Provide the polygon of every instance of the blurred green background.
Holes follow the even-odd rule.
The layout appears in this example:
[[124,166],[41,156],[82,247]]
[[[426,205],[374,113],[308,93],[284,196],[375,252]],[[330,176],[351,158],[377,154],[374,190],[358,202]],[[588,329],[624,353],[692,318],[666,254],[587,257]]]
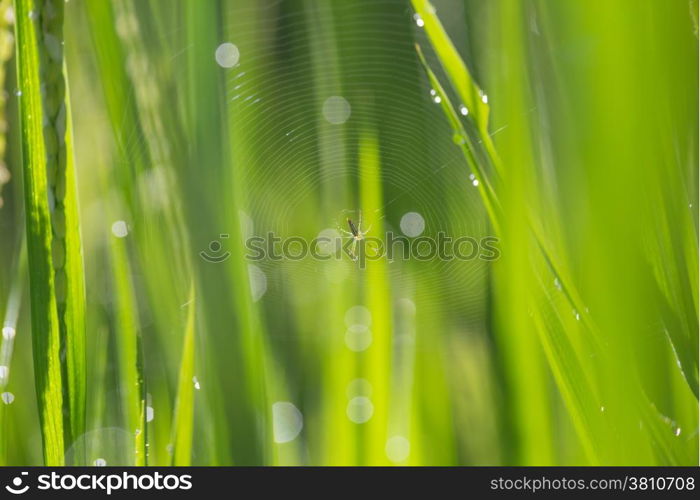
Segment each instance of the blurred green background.
[[[698,5],[686,0],[435,0],[432,6],[403,0],[65,0],[64,47],[84,261],[87,394],[84,431],[65,442],[66,463],[142,464],[134,449],[144,449],[148,465],[308,464],[313,465],[693,465],[698,463]],[[0,0],[0,198],[0,316],[5,327],[0,355],[0,464],[44,463],[33,370],[28,276],[33,268],[22,247],[25,231],[18,103],[27,95],[17,80],[12,1]],[[246,261],[243,238],[268,234],[310,239],[342,229],[361,212],[369,237],[389,231],[415,237],[406,222],[424,221],[423,236],[498,236],[501,257],[497,261],[379,260],[362,267],[352,260]],[[484,209],[484,180],[478,186],[463,155],[464,144],[439,97],[462,103],[437,39],[427,30],[436,15],[491,108],[487,129],[477,127],[471,115],[459,115],[479,163],[492,177],[497,218]],[[436,93],[416,52],[417,43],[447,94]],[[230,256],[218,264],[201,257],[200,252]]]

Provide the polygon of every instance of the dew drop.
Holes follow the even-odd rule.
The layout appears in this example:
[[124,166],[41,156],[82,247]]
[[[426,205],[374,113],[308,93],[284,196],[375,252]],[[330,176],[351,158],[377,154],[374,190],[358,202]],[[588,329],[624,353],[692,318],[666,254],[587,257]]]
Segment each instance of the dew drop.
[[483,103],[488,103],[488,96],[486,94],[482,94],[481,99]]
[[201,389],[200,382],[199,382],[197,377],[195,375],[192,380],[194,385],[195,390],[199,390]]
[[473,179],[472,183],[475,187],[479,185],[479,181],[477,179]]
[[435,96],[433,99],[434,103],[439,104],[441,103],[441,97],[439,96]]
[[301,413],[295,405],[289,402],[276,402],[272,405],[273,423],[273,434],[275,443],[285,443],[294,440],[299,434],[303,427],[303,417]]
[[226,42],[218,46],[215,52],[215,58],[218,65],[224,68],[232,68],[239,62],[240,54],[238,47],[232,43]]
[[125,238],[128,234],[128,228],[126,222],[122,220],[118,220],[113,223],[111,227],[111,230],[114,236],[118,238]]
[[7,405],[12,404],[15,398],[14,394],[10,392],[3,392],[0,396],[1,400],[2,399],[3,403]]
[[96,458],[98,459],[94,460],[94,465],[99,467],[103,467],[107,465],[107,463],[105,459],[103,458]]
[[461,115],[466,116],[467,116],[469,112],[466,106],[462,105],[460,105],[459,110]]
[[16,89],[15,92],[15,96],[20,97],[22,96],[22,92],[21,89]]
[[150,422],[153,421],[154,417],[154,408],[150,406],[149,405],[146,409],[146,422]]
[[676,437],[680,436],[681,432],[681,428],[679,427],[678,426],[675,430],[674,434]]
[[0,384],[5,384],[8,378],[9,374],[9,367],[4,365],[0,365]]
[[406,235],[410,237],[416,237],[423,233],[425,229],[425,221],[422,215],[417,212],[408,212],[401,217],[400,224],[401,231]]
[[421,16],[417,13],[416,12],[413,16],[413,18],[415,22],[418,27],[423,27],[425,23]]
[[340,96],[331,96],[324,101],[322,111],[324,117],[330,124],[339,125],[345,123],[349,118],[351,114],[351,107],[349,102],[344,98]]
[[15,338],[16,332],[15,328],[11,326],[6,326],[2,328],[2,336],[4,340],[11,340]]

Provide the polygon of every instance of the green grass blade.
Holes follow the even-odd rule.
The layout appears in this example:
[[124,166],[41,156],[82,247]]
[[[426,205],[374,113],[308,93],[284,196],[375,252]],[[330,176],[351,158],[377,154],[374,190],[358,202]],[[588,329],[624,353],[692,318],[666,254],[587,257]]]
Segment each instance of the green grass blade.
[[464,62],[443,27],[436,13],[434,6],[427,0],[412,0],[413,7],[423,21],[425,30],[444,70],[458,95],[481,132],[487,132],[489,112],[489,106],[483,92],[473,78]]
[[470,136],[465,129],[452,103],[439,80],[426,61],[420,46],[416,45],[417,53],[430,82],[431,86],[440,100],[440,106],[454,131],[454,140],[459,146],[469,167],[479,184],[479,190],[488,213],[497,233],[500,225],[501,212],[495,190],[484,166],[477,158],[475,152],[475,146]]
[[176,402],[172,435],[173,454],[172,465],[179,466],[191,466],[194,413],[194,388],[195,340],[195,318],[196,306],[194,285],[192,286],[188,308],[187,320],[186,324],[179,375],[177,398]]
[[132,274],[125,242],[122,238],[113,237],[111,244],[111,263],[115,297],[115,336],[117,347],[117,352],[119,379],[119,389],[121,397],[123,419],[127,429],[134,436],[135,458],[135,465],[142,465],[145,458],[145,434],[143,402],[144,398],[143,381],[139,350],[139,330],[138,307],[131,278]]
[[[64,379],[61,366],[61,331],[58,306],[66,301],[65,282],[54,271],[55,254],[60,254],[66,229],[65,215],[55,203],[55,191],[60,161],[58,153],[62,141],[65,155],[65,143],[59,129],[60,123],[55,122],[64,97],[60,87],[62,82],[60,60],[47,65],[46,61],[54,56],[47,54],[48,44],[42,44],[43,37],[54,34],[56,25],[62,23],[63,2],[45,3],[46,9],[39,9],[33,0],[17,0],[15,4],[16,20],[16,36],[18,47],[18,79],[21,92],[20,106],[28,256],[30,271],[30,292],[32,308],[32,328],[35,380],[42,431],[44,459],[47,465],[62,465],[64,461]],[[41,88],[48,73],[55,77],[42,96]],[[46,20],[47,32],[40,32],[40,20]],[[49,123],[47,127],[42,126],[45,120]],[[55,79],[56,70],[60,76]],[[60,43],[60,37],[54,43]]]
[[[74,442],[85,432],[86,414],[87,371],[86,362],[86,301],[85,280],[81,233],[78,206],[78,198],[75,165],[73,151],[73,136],[70,106],[66,99],[66,167],[64,177],[58,184],[65,183],[65,197],[62,204],[57,204],[57,209],[62,208],[66,226],[65,238],[63,242],[65,249],[64,268],[60,270],[65,277],[66,282],[65,301],[58,304],[59,318],[62,338],[66,351],[67,385],[69,401],[70,441]],[[84,450],[73,449],[76,460],[81,461]]]

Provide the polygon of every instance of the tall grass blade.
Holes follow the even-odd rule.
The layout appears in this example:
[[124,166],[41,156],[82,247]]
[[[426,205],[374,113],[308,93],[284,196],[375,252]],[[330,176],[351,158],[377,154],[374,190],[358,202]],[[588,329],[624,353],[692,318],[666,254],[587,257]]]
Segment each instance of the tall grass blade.
[[[64,444],[69,444],[84,428],[85,398],[84,291],[81,250],[74,174],[69,146],[66,141],[67,127],[66,87],[63,75],[62,29],[64,1],[52,0],[39,3],[30,0],[17,0],[15,4],[18,51],[18,78],[21,92],[20,105],[25,191],[25,201],[32,312],[32,325],[36,383],[46,464],[63,464]],[[67,361],[63,368],[60,360],[64,357]]]
[[173,426],[172,435],[173,456],[171,465],[180,466],[191,466],[194,413],[195,374],[194,370],[195,358],[195,323],[196,301],[194,286],[192,286],[189,300],[187,318],[183,343]]
[[140,357],[140,342],[139,331],[138,306],[133,286],[131,269],[125,240],[113,236],[111,243],[111,261],[115,298],[115,336],[117,347],[117,352],[119,379],[119,389],[122,408],[122,413],[126,427],[130,433],[134,437],[135,465],[144,465],[145,458],[144,393],[142,367]]

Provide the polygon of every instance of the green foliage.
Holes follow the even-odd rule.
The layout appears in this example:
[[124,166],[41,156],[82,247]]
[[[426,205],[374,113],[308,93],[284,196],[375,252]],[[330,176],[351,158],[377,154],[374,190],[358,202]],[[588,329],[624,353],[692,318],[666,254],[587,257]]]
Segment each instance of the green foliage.
[[[10,97],[0,105],[0,262],[0,303],[13,333],[0,348],[1,390],[0,417],[0,461],[7,464],[210,465],[442,465],[697,464],[698,454],[698,97],[697,2],[620,1],[482,0],[214,1],[174,0],[15,0],[13,17],[0,0],[0,84]],[[425,237],[498,237],[498,260],[415,259],[384,259],[250,259],[244,239],[273,233],[305,240],[345,231],[361,218],[366,242],[354,243],[359,255],[389,230],[415,247]],[[419,213],[420,237],[406,224]],[[16,41],[1,38],[15,20]],[[18,243],[26,237],[26,265]],[[28,437],[42,433],[43,448]]]

